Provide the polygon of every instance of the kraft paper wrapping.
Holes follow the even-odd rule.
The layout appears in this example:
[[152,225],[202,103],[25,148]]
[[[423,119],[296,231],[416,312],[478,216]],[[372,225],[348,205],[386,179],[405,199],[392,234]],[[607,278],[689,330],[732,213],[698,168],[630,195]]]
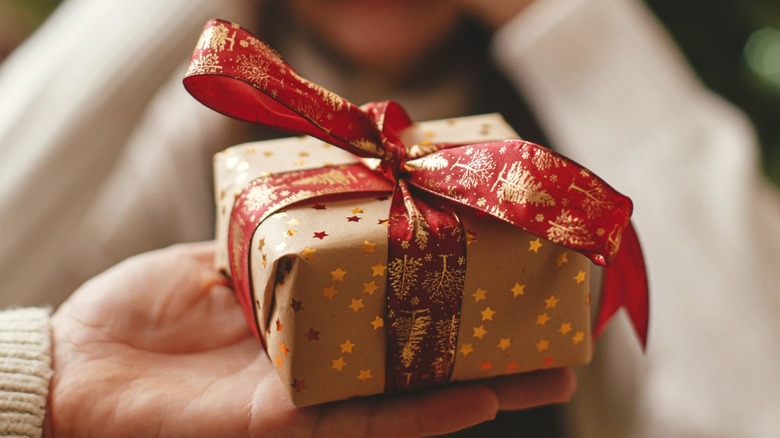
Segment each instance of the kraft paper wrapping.
[[[266,338],[267,351],[295,405],[302,406],[384,392],[386,338],[384,324],[387,265],[387,223],[391,200],[387,196],[366,198],[347,195],[297,204],[270,217],[261,224],[252,239],[251,268],[258,326]],[[466,233],[468,262],[453,259],[446,265],[455,271],[465,266],[465,284],[452,380],[468,380],[551,367],[586,364],[591,356],[589,275],[591,263],[584,256],[497,220],[458,209]],[[239,145],[217,154],[214,161],[217,201],[218,268],[228,273],[227,234],[233,200],[246,184],[264,174],[354,162],[355,156],[308,136]],[[474,142],[518,137],[499,115],[488,115],[418,123],[404,132],[404,143],[424,145],[428,142]],[[425,326],[424,318],[409,328],[410,338],[438,328]],[[413,275],[423,275],[412,264],[402,270]]]

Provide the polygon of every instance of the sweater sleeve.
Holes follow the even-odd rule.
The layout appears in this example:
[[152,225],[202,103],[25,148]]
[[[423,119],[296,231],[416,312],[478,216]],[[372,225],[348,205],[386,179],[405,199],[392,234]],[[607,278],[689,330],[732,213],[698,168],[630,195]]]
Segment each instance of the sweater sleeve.
[[629,343],[631,334],[624,317],[617,318],[601,339],[592,365],[581,370],[579,391],[569,410],[574,420],[573,434],[582,437],[730,437],[734,436],[775,437],[780,429],[780,402],[774,382],[780,380],[780,349],[776,335],[780,330],[780,272],[777,268],[780,243],[780,195],[759,173],[756,136],[748,120],[739,111],[706,89],[696,78],[672,40],[643,3],[636,0],[538,0],[496,35],[495,57],[505,73],[528,98],[554,146],[598,174],[634,200],[634,222],[644,246],[651,288],[651,316],[648,348],[643,356]]
[[0,437],[18,436],[31,437],[41,437],[44,420],[50,379],[53,373],[51,367],[51,348],[48,321],[50,310],[42,308],[26,308],[0,312]]

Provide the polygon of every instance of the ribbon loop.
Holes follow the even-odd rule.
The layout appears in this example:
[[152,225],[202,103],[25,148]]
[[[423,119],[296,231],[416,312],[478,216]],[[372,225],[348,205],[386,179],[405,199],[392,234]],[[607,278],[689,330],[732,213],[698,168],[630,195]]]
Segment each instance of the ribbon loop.
[[212,20],[207,23],[195,50],[183,83],[188,92],[205,105],[216,111],[237,119],[280,130],[314,137],[342,148],[358,156],[380,158],[386,155],[382,145],[381,134],[374,121],[365,111],[338,95],[304,79],[271,48],[240,26],[221,20]]

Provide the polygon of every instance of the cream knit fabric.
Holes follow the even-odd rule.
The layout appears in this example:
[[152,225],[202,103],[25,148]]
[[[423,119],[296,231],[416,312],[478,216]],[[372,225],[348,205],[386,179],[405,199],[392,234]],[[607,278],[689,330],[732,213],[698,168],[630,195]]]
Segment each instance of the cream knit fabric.
[[0,311],[0,436],[4,437],[11,436],[40,437],[42,433],[42,426],[45,415],[49,384],[52,374],[48,318],[51,310],[39,308]]

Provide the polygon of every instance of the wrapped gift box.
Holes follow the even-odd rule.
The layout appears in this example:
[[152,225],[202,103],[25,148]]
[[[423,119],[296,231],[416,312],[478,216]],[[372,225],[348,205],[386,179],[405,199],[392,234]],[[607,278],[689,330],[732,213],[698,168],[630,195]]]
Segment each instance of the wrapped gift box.
[[[359,107],[299,76],[276,52],[236,24],[215,20],[206,25],[185,78],[185,86],[201,102],[227,115],[308,136],[245,144],[216,155],[218,267],[231,278],[246,315],[297,406],[545,368],[583,364],[591,360],[589,262],[603,265],[615,259],[605,278],[604,305],[600,308],[596,331],[620,305],[626,305],[644,342],[647,314],[646,282],[639,244],[629,224],[631,202],[586,169],[541,146],[515,139],[519,136],[496,114],[412,124],[397,103],[376,103]],[[638,294],[622,293],[636,286]]]
[[[387,229],[390,199],[386,196],[349,198],[303,202],[273,214],[259,225],[251,244],[252,287],[255,292],[257,324],[267,340],[267,351],[297,406],[384,392],[386,335],[384,325],[387,276]],[[462,209],[458,211],[466,232],[468,257],[459,327],[453,350],[455,357],[451,380],[467,380],[544,368],[584,364],[590,360],[589,281],[590,260],[578,253],[500,221]],[[266,174],[356,161],[354,156],[310,136],[237,145],[216,155],[214,162],[218,211],[217,230],[219,268],[229,273],[227,236],[233,202],[249,181]],[[419,123],[404,131],[406,145],[436,141],[454,142],[518,137],[498,114]],[[424,327],[422,334],[437,327]],[[460,269],[457,261],[453,261],[453,269]]]

